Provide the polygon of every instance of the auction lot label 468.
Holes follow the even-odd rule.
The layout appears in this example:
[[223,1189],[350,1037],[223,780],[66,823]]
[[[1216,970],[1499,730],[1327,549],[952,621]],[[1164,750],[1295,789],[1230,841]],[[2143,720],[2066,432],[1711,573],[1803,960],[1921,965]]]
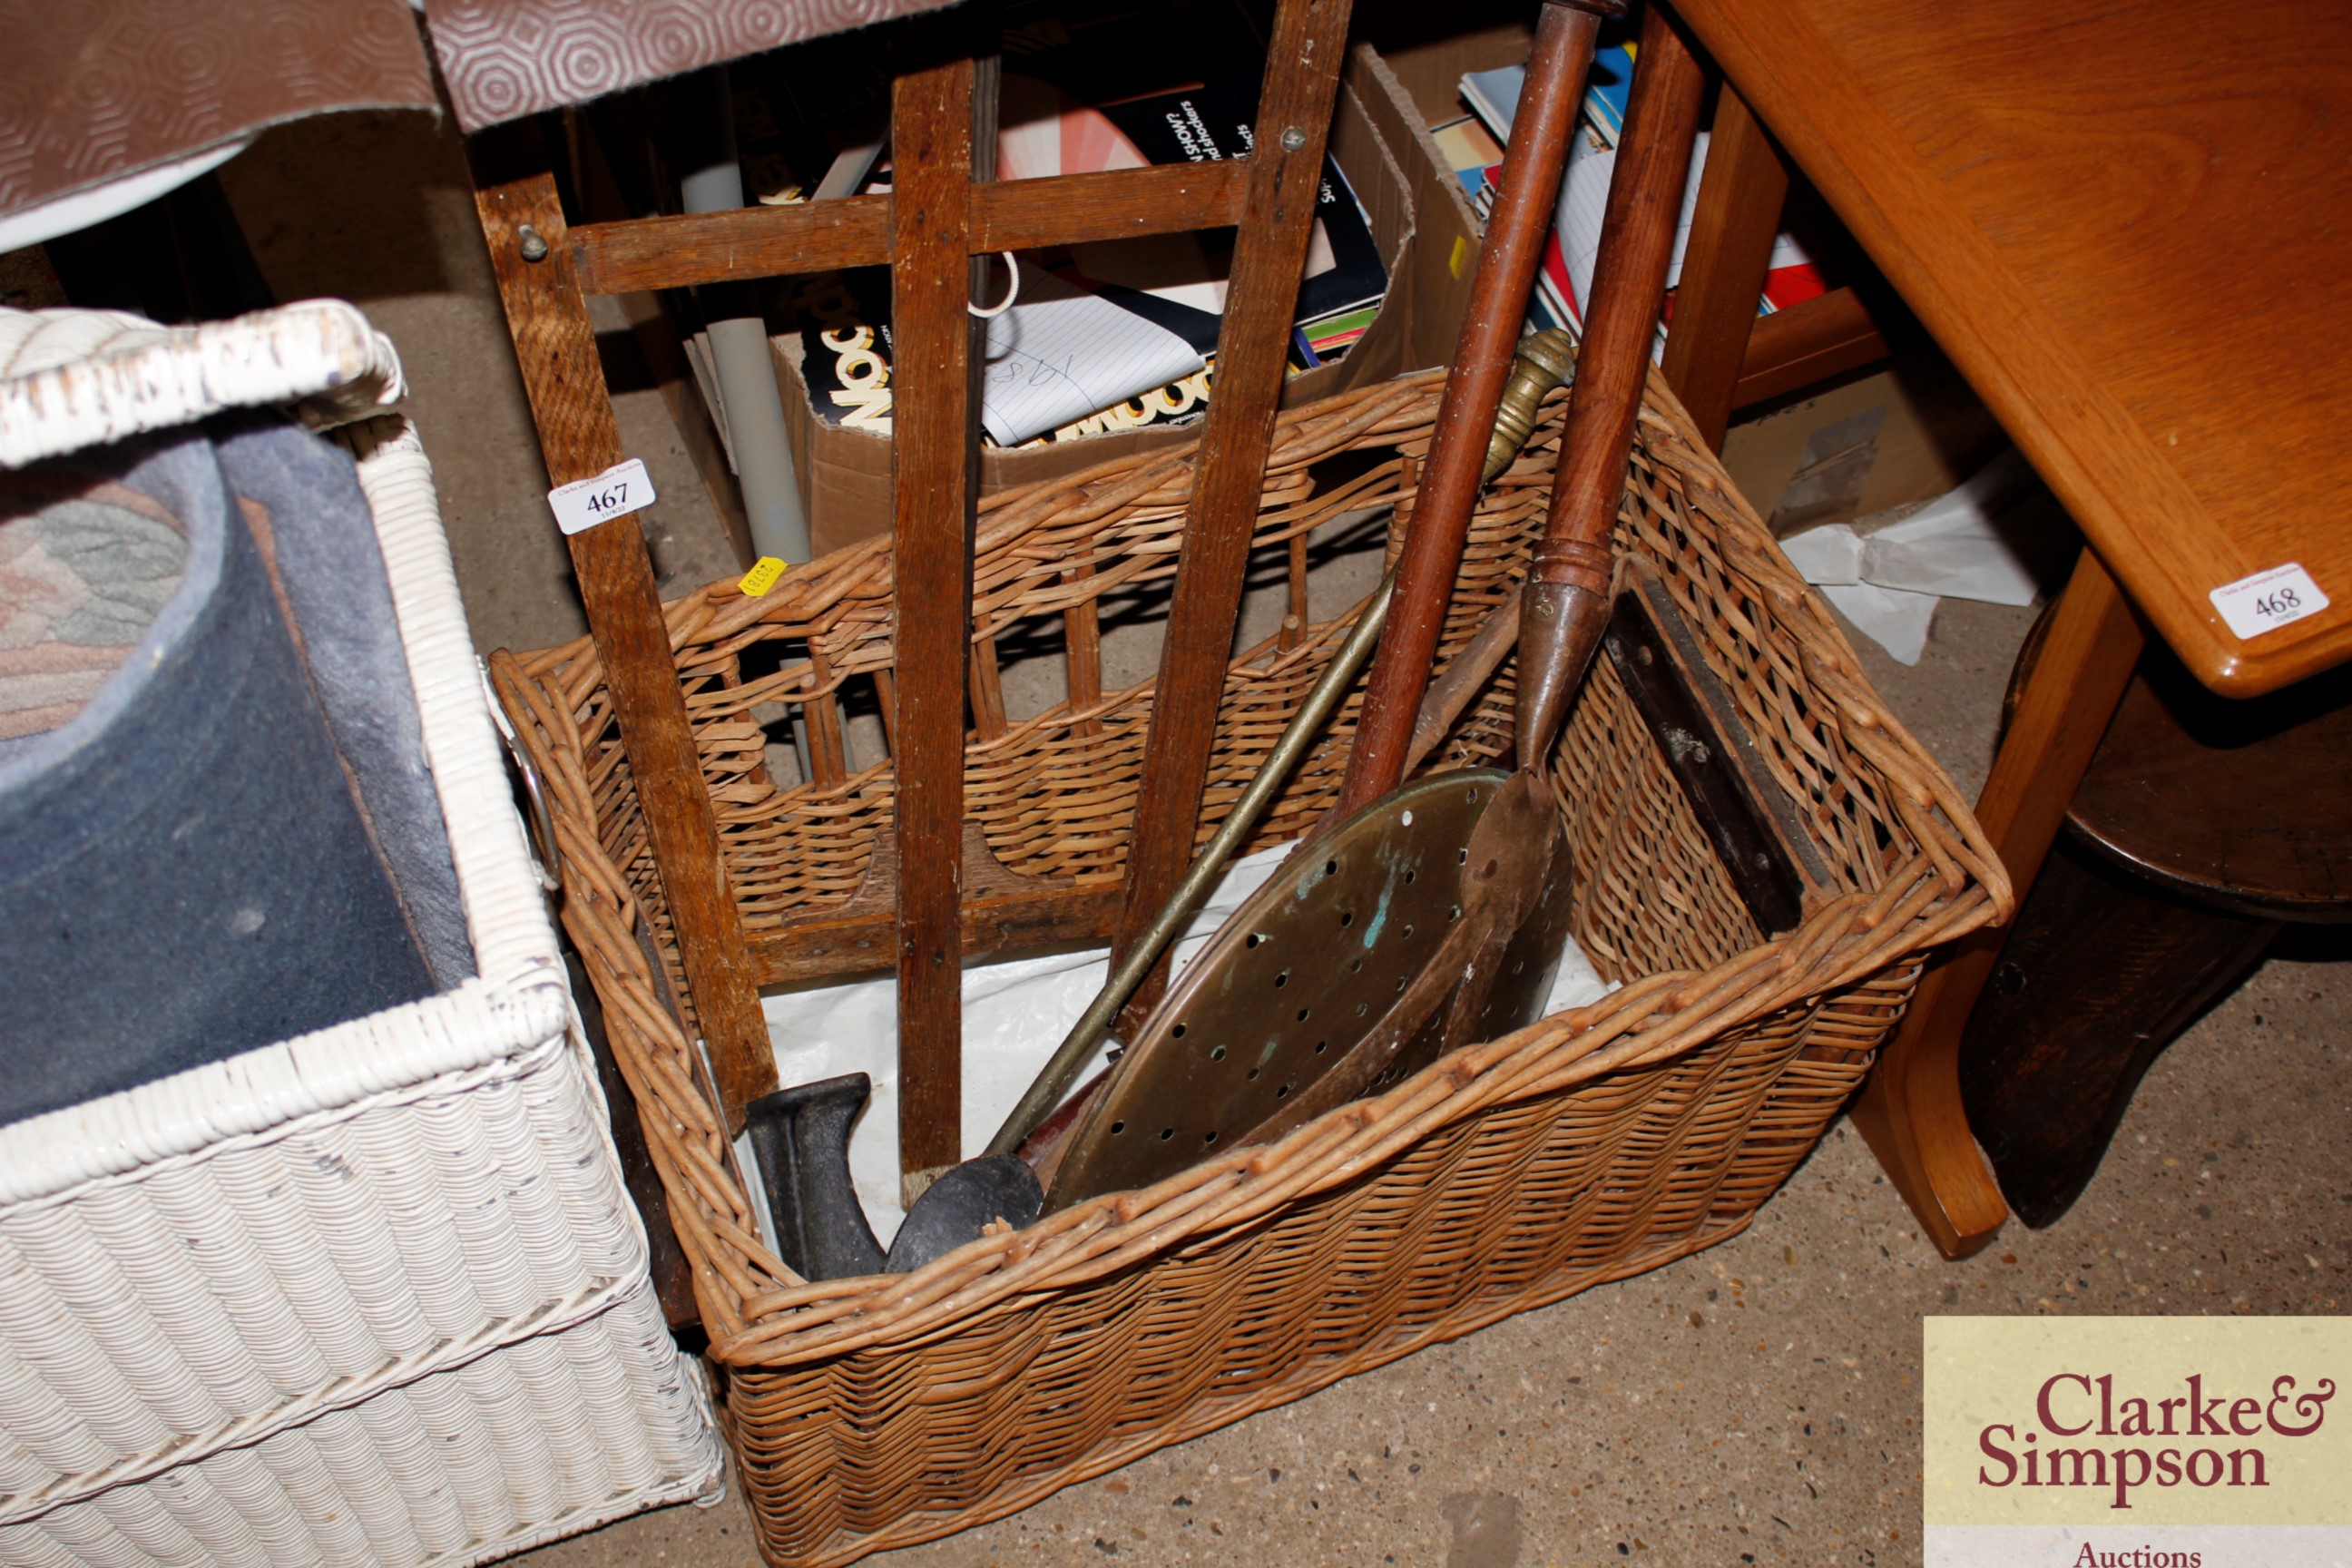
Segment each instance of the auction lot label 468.
[[2352,1318],[1971,1318],[1944,1317],[1925,1321],[1924,1542],[1929,1568],[2352,1568],[2352,1403],[2336,1397],[2352,1379]]

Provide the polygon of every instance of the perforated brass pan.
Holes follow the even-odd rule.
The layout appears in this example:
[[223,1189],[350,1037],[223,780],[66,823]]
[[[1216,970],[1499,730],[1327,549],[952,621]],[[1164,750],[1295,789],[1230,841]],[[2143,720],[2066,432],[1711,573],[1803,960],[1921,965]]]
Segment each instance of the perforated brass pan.
[[1241,1142],[1313,1088],[1387,1016],[1438,953],[1461,910],[1459,879],[1474,829],[1506,776],[1491,770],[1464,770],[1416,781],[1381,798],[1290,857],[1189,964],[1136,1041],[1129,1045],[1076,1135],[1047,1201],[1050,1209],[1104,1192],[1147,1186],[1209,1154]]

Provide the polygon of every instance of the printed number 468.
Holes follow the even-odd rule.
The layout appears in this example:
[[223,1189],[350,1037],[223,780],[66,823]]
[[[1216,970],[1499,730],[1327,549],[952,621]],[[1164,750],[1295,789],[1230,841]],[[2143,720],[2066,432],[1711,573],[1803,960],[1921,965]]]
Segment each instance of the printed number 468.
[[2293,587],[2284,587],[2255,600],[2253,606],[2257,614],[2265,616],[2276,616],[2292,613],[2301,607],[2301,600]]
[[625,505],[627,485],[625,481],[586,498],[585,509],[593,514],[600,514]]

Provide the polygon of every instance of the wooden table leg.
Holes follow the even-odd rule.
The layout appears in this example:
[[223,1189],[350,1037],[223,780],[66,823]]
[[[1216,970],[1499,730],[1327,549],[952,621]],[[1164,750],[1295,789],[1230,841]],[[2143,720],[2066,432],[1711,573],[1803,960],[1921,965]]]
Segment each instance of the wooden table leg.
[[1727,82],[1722,89],[1671,320],[1662,369],[1710,449],[1721,450],[1790,185],[1788,166],[1746,104]]
[[[715,1083],[730,1131],[740,1131],[745,1103],[776,1088],[776,1075],[738,907],[726,886],[715,815],[695,746],[639,520],[634,513],[569,536],[568,542],[592,635],[609,688]],[[558,485],[597,474],[625,458],[583,295],[574,274],[564,217],[540,131],[526,122],[483,133],[471,143],[478,217],[491,258],[551,479]],[[544,245],[530,260],[524,244],[526,227]]]
[[[1968,1018],[2006,940],[2006,930],[1983,930],[1958,942],[1924,974],[1906,1016],[1853,1109],[1853,1118],[1929,1237],[1949,1258],[1969,1256],[1992,1238],[2009,1212],[1969,1129],[1959,1090],[1958,1056]],[[2139,621],[2104,565],[2085,548],[2051,621],[2049,632],[1976,808],[1979,819],[2018,889],[2030,889],[2063,821],[2065,811],[2124,693],[2146,641]]]
[[[1181,547],[1114,951],[1120,955],[1145,930],[1190,863],[1288,348],[1288,339],[1319,189],[1326,142],[1351,9],[1349,0],[1282,0],[1275,19],[1251,156],[1245,220],[1240,228],[1220,333],[1215,381]],[[1124,1016],[1134,1021],[1156,1004],[1164,984],[1165,961]]]
[[900,1164],[908,1176],[961,1162],[961,926],[965,706],[977,449],[976,322],[969,313],[972,269],[968,249],[976,153],[982,140],[975,124],[977,61],[967,57],[906,71],[896,80],[893,104],[894,360],[899,367],[894,419],[894,587],[896,833],[898,862],[898,984]]

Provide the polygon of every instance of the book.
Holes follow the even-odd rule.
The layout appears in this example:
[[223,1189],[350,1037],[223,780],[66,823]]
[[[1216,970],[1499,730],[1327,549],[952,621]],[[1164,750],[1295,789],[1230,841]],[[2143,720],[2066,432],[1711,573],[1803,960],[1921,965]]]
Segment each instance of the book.
[[[1231,261],[1230,238],[1176,236],[1073,247],[1072,279],[1097,287],[1107,298],[1161,323],[1205,353],[1213,353]],[[1143,161],[1155,164],[1223,160],[1246,155],[1253,145],[1258,82],[1254,79],[1226,79],[1199,88],[1103,106],[1098,112],[1123,134]],[[1385,294],[1388,277],[1368,219],[1335,159],[1326,153],[1318,198],[1317,219],[1293,320],[1304,324],[1376,304]]]
[[[887,436],[893,428],[892,341],[887,310],[887,270],[877,268],[821,275],[803,280],[793,300],[806,322],[795,343],[794,358],[814,414],[829,424]],[[985,439],[996,446],[1034,446],[1147,426],[1186,423],[1206,413],[1215,363],[1212,355],[1192,358],[1198,369],[1101,404],[1066,421],[1015,438],[1009,426],[1003,439],[984,423]],[[1342,342],[1336,343],[1333,357],[1362,330],[1339,317],[1326,324]],[[1318,363],[1301,344],[1294,344],[1288,373],[1296,374]],[[991,393],[984,371],[982,387],[983,421],[987,420]],[[1366,325],[1377,306],[1362,316]]]
[[[1624,109],[1623,89],[1630,86],[1633,48],[1628,45],[1595,53],[1595,84],[1588,87],[1580,134],[1572,137],[1554,219],[1539,270],[1529,318],[1538,326],[1559,324],[1580,331],[1588,302]],[[1768,314],[1826,291],[1826,283],[1816,263],[1795,237],[1785,231],[1777,236],[1758,313]],[[1461,94],[1481,122],[1506,141],[1524,81],[1524,67],[1507,67],[1463,76]],[[1701,131],[1695,143],[1667,275],[1668,298],[1661,320],[1661,351],[1701,185],[1710,135]],[[1494,188],[1502,173],[1499,163],[1483,171],[1472,196],[1482,221],[1490,214]],[[1603,91],[1601,55],[1620,56],[1607,73],[1609,90]]]
[[[1556,215],[1554,232],[1559,242],[1567,274],[1569,305],[1580,324],[1590,293],[1616,153],[1580,138],[1571,147]],[[1784,231],[1776,237],[1758,314],[1766,314],[1823,291],[1822,275],[1797,238]],[[1696,137],[1665,280],[1669,292],[1677,288],[1706,161],[1711,133],[1703,131]]]
[[[982,424],[993,444],[1010,447],[1079,430],[1093,414],[1131,413],[1105,428],[1196,416],[1207,395],[1206,366],[1216,347],[1231,258],[1231,237],[1177,235],[1087,244],[1022,261],[1022,300],[990,325],[982,383]],[[1245,155],[1254,134],[1256,81],[1231,80],[1097,107],[1080,103],[1052,83],[1008,72],[1002,83],[998,177],[1015,179]],[[890,403],[887,271],[836,274],[801,293],[803,370],[815,411],[831,424],[887,430]],[[1306,369],[1342,355],[1361,335],[1385,295],[1388,277],[1368,219],[1336,163],[1326,155],[1316,227],[1297,301],[1293,367]],[[887,188],[887,170],[867,189]]]
[[[1603,147],[1614,147],[1621,136],[1633,71],[1635,47],[1630,41],[1595,48],[1581,106],[1582,122]],[[1525,80],[1525,65],[1513,65],[1464,75],[1458,87],[1464,101],[1496,142],[1507,143]]]
[[1466,115],[1431,128],[1430,134],[1447,167],[1464,185],[1465,194],[1475,200],[1485,183],[1485,170],[1501,162],[1504,149],[1476,117]]

